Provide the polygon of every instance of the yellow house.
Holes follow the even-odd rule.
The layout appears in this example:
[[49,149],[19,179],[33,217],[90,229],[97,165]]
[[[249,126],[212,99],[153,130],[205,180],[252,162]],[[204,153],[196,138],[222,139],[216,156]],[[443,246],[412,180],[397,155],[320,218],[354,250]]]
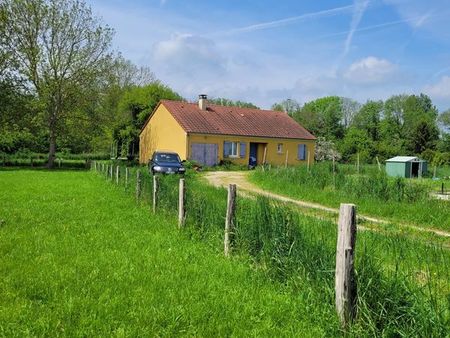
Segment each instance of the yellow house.
[[140,134],[140,163],[147,164],[155,150],[164,150],[176,152],[183,159],[189,159],[208,166],[219,164],[224,161],[230,161],[237,164],[258,164],[267,163],[275,165],[296,165],[314,161],[315,137],[284,112],[216,105],[208,103],[206,95],[200,95],[198,104],[179,101],[161,100],[143,127]]

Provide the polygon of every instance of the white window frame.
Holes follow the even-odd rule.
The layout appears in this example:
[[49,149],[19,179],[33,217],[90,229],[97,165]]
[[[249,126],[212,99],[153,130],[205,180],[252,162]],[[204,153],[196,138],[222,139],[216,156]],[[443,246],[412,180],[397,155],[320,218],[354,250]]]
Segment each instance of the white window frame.
[[278,154],[282,154],[283,152],[283,143],[278,143],[277,146],[277,152]]
[[239,157],[239,153],[238,150],[239,146],[239,142],[235,141],[230,141],[231,147],[231,151],[229,157],[231,158],[235,158]]

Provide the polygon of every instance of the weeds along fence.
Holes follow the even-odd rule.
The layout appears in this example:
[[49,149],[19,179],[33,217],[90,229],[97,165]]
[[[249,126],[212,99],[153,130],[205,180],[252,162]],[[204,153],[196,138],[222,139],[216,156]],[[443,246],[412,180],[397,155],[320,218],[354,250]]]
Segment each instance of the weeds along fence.
[[[438,246],[432,247],[396,235],[390,237],[374,232],[360,232],[355,248],[343,246],[344,252],[350,248],[354,262],[355,274],[347,269],[347,276],[352,276],[357,287],[357,295],[354,299],[353,321],[344,329],[350,336],[361,337],[365,336],[440,337],[448,333],[450,304],[449,271],[450,261],[448,251]],[[234,216],[228,233],[231,247],[230,257],[238,256],[248,260],[254,269],[262,270],[274,283],[289,287],[297,297],[306,297],[311,304],[311,312],[319,306],[330,314],[325,318],[317,318],[328,328],[330,320],[340,327],[335,307],[336,286],[336,251],[338,240],[338,231],[334,223],[302,215],[295,208],[260,197],[246,198],[238,196],[235,200]],[[184,178],[185,190],[184,208],[185,212],[181,230],[192,239],[205,242],[219,253],[224,249],[225,225],[229,208],[227,190],[208,186],[202,183],[197,174],[188,172]],[[145,168],[113,167],[111,163],[92,162],[92,170],[124,191],[149,210],[149,218],[153,213],[153,202],[156,195],[155,212],[163,214],[177,221],[179,200],[180,176],[157,176],[155,191],[154,179]],[[344,306],[350,294],[344,292]]]
[[386,201],[407,202],[414,202],[429,199],[429,191],[425,186],[416,184],[411,184],[405,179],[400,177],[393,179],[388,177],[384,170],[380,171],[375,166],[362,167],[359,175],[352,166],[344,165],[334,165],[331,163],[318,163],[309,170],[303,166],[284,168],[277,168],[268,172],[259,171],[254,174],[264,175],[269,180],[271,176],[286,183],[299,184],[306,188],[324,189],[331,188],[348,196],[352,196],[358,198],[374,198]]

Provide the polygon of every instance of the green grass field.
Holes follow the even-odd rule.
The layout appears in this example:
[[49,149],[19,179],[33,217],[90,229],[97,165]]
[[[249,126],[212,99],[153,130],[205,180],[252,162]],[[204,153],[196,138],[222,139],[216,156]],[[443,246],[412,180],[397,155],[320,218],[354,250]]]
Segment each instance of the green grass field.
[[[433,190],[437,190],[438,183],[432,182],[431,179],[411,180],[388,178],[383,173],[379,173],[376,166],[369,166],[362,171],[361,175],[356,175],[354,167],[343,165],[337,166],[337,173],[333,179],[331,163],[318,163],[312,167],[309,173],[305,167],[289,168],[276,168],[266,171],[256,170],[251,173],[250,180],[257,185],[268,190],[297,199],[309,201],[336,208],[342,203],[355,203],[362,214],[384,218],[393,222],[410,224],[450,231],[450,203],[446,201],[441,201],[429,198],[429,193]],[[450,182],[447,181],[446,185],[450,187]]]
[[331,336],[340,335],[332,305],[311,308],[311,302],[323,301],[312,296],[295,294],[289,286],[273,283],[261,272],[253,270],[245,259],[228,260],[205,243],[191,240],[177,230],[175,218],[150,214],[147,206],[136,206],[132,197],[106,183],[103,179],[88,172],[21,171],[0,171],[0,327],[1,336],[149,336]]
[[262,199],[238,199],[236,245],[232,259],[224,259],[222,252],[225,191],[201,184],[195,175],[187,175],[187,227],[179,232],[176,222],[177,177],[162,177],[160,181],[158,214],[150,213],[151,179],[144,173],[142,201],[137,205],[134,197],[135,169],[133,169],[127,190],[124,186],[106,182],[102,173],[74,171],[0,171],[0,336],[226,336],[371,337],[375,336],[442,337],[449,329],[449,252],[445,249],[396,236],[389,237],[373,232],[358,232],[356,263],[358,289],[357,318],[346,334],[341,330],[335,313],[333,291],[336,232],[334,223],[301,215],[294,209]]

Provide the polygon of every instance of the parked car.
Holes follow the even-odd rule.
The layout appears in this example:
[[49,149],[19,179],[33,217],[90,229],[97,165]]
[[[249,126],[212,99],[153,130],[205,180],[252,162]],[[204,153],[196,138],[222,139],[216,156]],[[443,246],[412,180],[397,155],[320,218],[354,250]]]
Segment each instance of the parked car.
[[184,174],[186,170],[183,165],[184,161],[182,161],[177,153],[173,152],[159,151],[154,151],[152,158],[149,162],[148,165],[150,173],[154,175],[158,173],[167,174]]

